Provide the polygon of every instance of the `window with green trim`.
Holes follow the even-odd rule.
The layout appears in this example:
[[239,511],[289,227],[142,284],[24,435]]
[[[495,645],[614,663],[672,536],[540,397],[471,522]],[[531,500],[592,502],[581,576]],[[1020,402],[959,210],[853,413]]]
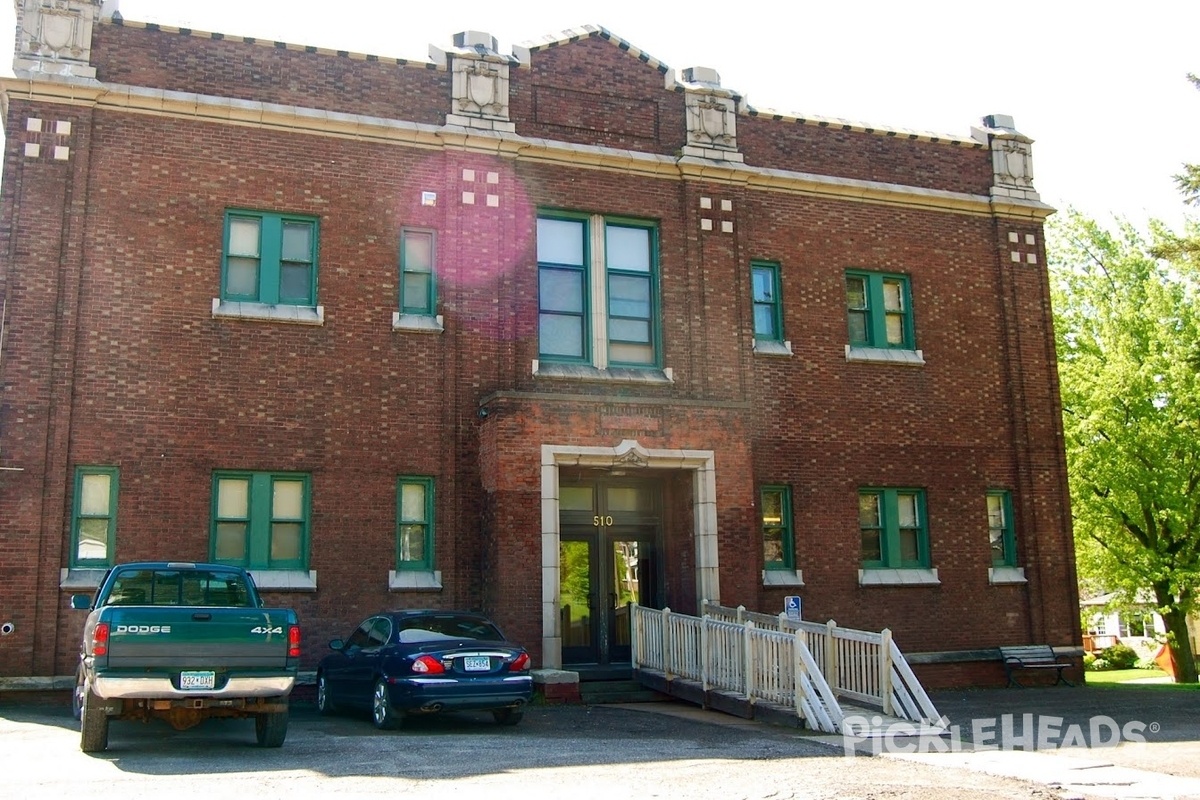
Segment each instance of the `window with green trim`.
[[310,217],[263,212],[229,210],[225,218],[225,240],[221,300],[291,305],[315,306],[317,290],[317,220]]
[[986,498],[991,558],[992,566],[1016,566],[1015,536],[1012,521],[1012,508],[1011,495],[1007,490],[988,491]]
[[779,265],[765,262],[751,262],[754,336],[760,340],[778,342],[783,340],[782,311],[779,287]]
[[868,568],[924,568],[930,566],[928,531],[925,521],[925,501],[923,491],[912,489],[880,489],[860,489],[859,496],[859,517],[863,567]]
[[430,316],[435,315],[436,303],[436,264],[435,231],[407,228],[401,230],[400,261],[400,313]]
[[765,569],[794,569],[791,502],[790,488],[785,486],[763,486],[760,492],[760,501]]
[[432,477],[402,476],[397,481],[397,570],[432,570],[434,562],[434,486]]
[[588,364],[602,369],[611,366],[657,366],[659,362],[657,227],[644,221],[599,216],[544,212],[537,219],[537,254],[539,274],[539,356],[540,360]]
[[76,468],[73,498],[71,567],[105,567],[112,565],[115,546],[117,503],[119,476],[118,468],[102,466],[81,466]]
[[849,271],[845,275],[849,338],[851,346],[906,349],[915,349],[915,340],[909,282],[907,276],[868,272]]
[[310,476],[306,474],[222,471],[214,473],[210,541],[211,557],[215,562],[259,569],[307,569],[310,526]]

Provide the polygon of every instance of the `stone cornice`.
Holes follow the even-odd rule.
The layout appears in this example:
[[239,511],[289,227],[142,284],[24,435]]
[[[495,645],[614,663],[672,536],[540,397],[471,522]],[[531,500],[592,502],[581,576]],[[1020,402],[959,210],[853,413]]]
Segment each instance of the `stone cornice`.
[[476,130],[454,125],[440,126],[300,107],[125,85],[104,84],[94,80],[49,76],[26,72],[14,77],[0,78],[0,88],[6,98],[88,107],[100,110],[189,119],[269,130],[402,145],[430,149],[448,149],[486,153],[518,160],[676,180],[699,180],[791,194],[962,214],[1044,219],[1055,211],[1041,202],[919,188],[909,186],[747,166],[743,164],[655,154],[524,137],[510,133]]

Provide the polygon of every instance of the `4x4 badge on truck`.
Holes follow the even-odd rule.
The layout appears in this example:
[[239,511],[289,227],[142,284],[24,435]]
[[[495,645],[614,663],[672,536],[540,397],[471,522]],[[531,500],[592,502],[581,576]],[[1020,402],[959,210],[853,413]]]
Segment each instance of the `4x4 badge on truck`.
[[266,635],[277,634],[282,635],[283,631],[281,626],[272,627],[264,626],[256,626],[249,631],[254,634],[262,634]]

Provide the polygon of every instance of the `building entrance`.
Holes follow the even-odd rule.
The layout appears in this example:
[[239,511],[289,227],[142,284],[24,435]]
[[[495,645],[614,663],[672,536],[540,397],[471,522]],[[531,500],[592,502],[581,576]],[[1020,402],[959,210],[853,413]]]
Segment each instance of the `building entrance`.
[[631,661],[630,603],[658,608],[662,606],[661,511],[661,486],[657,481],[635,480],[612,476],[560,483],[560,612],[563,664],[619,664]]

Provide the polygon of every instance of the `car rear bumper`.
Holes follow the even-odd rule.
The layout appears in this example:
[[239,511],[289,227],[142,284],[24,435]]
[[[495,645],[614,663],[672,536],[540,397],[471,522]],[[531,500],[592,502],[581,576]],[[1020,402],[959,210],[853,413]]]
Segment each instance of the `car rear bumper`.
[[98,696],[105,699],[180,699],[194,697],[238,698],[279,696],[290,694],[295,682],[295,675],[239,677],[230,677],[221,688],[209,690],[180,690],[175,687],[169,676],[110,676],[98,675],[91,682],[92,691]]
[[462,680],[438,677],[397,679],[390,683],[390,698],[394,707],[403,711],[480,710],[522,706],[531,700],[533,688],[532,678],[527,675],[488,679]]

